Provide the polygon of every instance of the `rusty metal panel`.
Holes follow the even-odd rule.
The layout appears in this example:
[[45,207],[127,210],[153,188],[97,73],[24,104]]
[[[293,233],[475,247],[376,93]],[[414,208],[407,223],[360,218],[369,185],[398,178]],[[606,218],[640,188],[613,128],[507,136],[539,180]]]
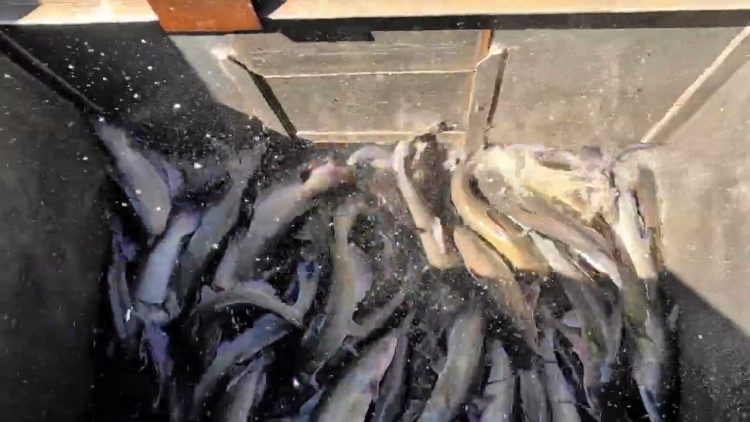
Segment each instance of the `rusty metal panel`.
[[160,23],[163,29],[168,32],[229,32],[255,30],[261,29],[260,21],[251,2],[247,0],[148,0],[151,6],[159,18]]

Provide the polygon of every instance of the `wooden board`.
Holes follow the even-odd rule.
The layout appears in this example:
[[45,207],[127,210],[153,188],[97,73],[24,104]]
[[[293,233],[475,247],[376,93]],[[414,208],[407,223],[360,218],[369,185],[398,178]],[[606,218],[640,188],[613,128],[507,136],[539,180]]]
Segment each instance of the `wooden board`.
[[154,21],[158,18],[149,5],[147,0],[74,0],[13,0],[0,2],[0,24],[26,24],[30,25],[59,24],[83,24],[117,22],[145,22]]
[[267,15],[271,20],[335,19],[348,18],[401,17],[486,15],[531,14],[600,13],[617,13],[679,11],[741,10],[750,10],[750,1],[746,0],[622,0],[618,1],[592,0],[444,0],[440,1],[428,0],[390,1],[377,2],[369,0],[287,0]]
[[475,50],[483,31],[372,31],[372,41],[310,42],[295,42],[280,33],[248,34],[241,34],[234,37],[234,47],[238,56],[248,67],[265,76],[288,75],[303,75],[327,73],[431,71],[435,70],[448,71],[473,70],[477,60]]

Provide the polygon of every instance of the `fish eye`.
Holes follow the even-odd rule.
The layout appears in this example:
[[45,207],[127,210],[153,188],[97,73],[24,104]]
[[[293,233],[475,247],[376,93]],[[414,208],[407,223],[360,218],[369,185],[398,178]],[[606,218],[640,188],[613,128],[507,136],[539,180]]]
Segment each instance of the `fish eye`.
[[300,172],[300,181],[302,182],[306,182],[309,178],[311,174],[312,170],[311,168],[306,168]]

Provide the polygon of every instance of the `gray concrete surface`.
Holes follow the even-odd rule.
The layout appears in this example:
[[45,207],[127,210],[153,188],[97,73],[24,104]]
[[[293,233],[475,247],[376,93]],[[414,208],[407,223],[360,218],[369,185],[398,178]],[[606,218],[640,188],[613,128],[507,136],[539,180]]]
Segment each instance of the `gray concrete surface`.
[[108,246],[108,231],[102,218],[103,204],[99,195],[104,178],[102,157],[85,123],[74,108],[0,54],[0,198],[0,352],[0,419],[17,421],[40,420],[81,421],[89,417],[94,373],[92,354],[93,331],[98,320],[99,276]]
[[658,29],[611,29],[496,31],[494,42],[510,47],[510,51],[494,123],[490,135],[491,141],[503,143],[541,143],[554,146],[573,147],[588,145],[619,147],[638,141],[652,124],[662,116],[677,97],[714,59],[739,29],[733,28],[701,28],[679,29],[662,28]]

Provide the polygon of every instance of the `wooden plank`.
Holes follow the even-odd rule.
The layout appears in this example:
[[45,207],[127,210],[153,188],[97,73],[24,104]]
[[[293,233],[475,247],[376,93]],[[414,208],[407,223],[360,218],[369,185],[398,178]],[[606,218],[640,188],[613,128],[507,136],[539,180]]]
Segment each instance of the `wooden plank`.
[[0,24],[42,25],[63,24],[76,24],[142,22],[156,21],[157,17],[149,5],[147,0],[16,0],[0,4]]
[[148,0],[159,19],[161,25],[166,32],[235,32],[261,29],[261,23],[250,1],[246,0]]
[[716,91],[742,66],[750,60],[750,27],[745,27],[737,36],[733,38],[715,60],[677,99],[664,116],[649,129],[640,142],[658,144],[664,141],[693,116]]
[[376,2],[369,0],[287,0],[268,15],[269,19],[278,20],[332,19],[349,18],[400,17],[488,15],[594,13],[619,13],[684,11],[750,10],[750,1],[744,0],[586,0],[444,0],[437,2],[433,0],[390,1]]
[[413,71],[436,70],[454,71],[459,70],[473,70],[477,60],[475,51],[483,32],[478,30],[464,31],[372,31],[373,41],[310,42],[295,42],[280,33],[237,34],[234,39],[234,46],[239,58],[251,69],[266,76],[302,74],[395,71]]
[[467,109],[467,131],[463,146],[469,151],[474,151],[484,147],[488,130],[492,122],[496,108],[502,78],[508,53],[506,48],[496,44],[490,47],[491,36],[488,36],[486,46],[487,50],[482,59],[477,63]]
[[338,132],[356,132],[378,130],[407,131],[420,131],[438,121],[445,121],[458,124],[458,130],[462,130],[465,125],[466,102],[471,76],[469,72],[454,73],[433,72],[429,73],[365,74],[337,74],[299,78],[295,77],[267,78],[268,82],[293,123],[299,131]]

